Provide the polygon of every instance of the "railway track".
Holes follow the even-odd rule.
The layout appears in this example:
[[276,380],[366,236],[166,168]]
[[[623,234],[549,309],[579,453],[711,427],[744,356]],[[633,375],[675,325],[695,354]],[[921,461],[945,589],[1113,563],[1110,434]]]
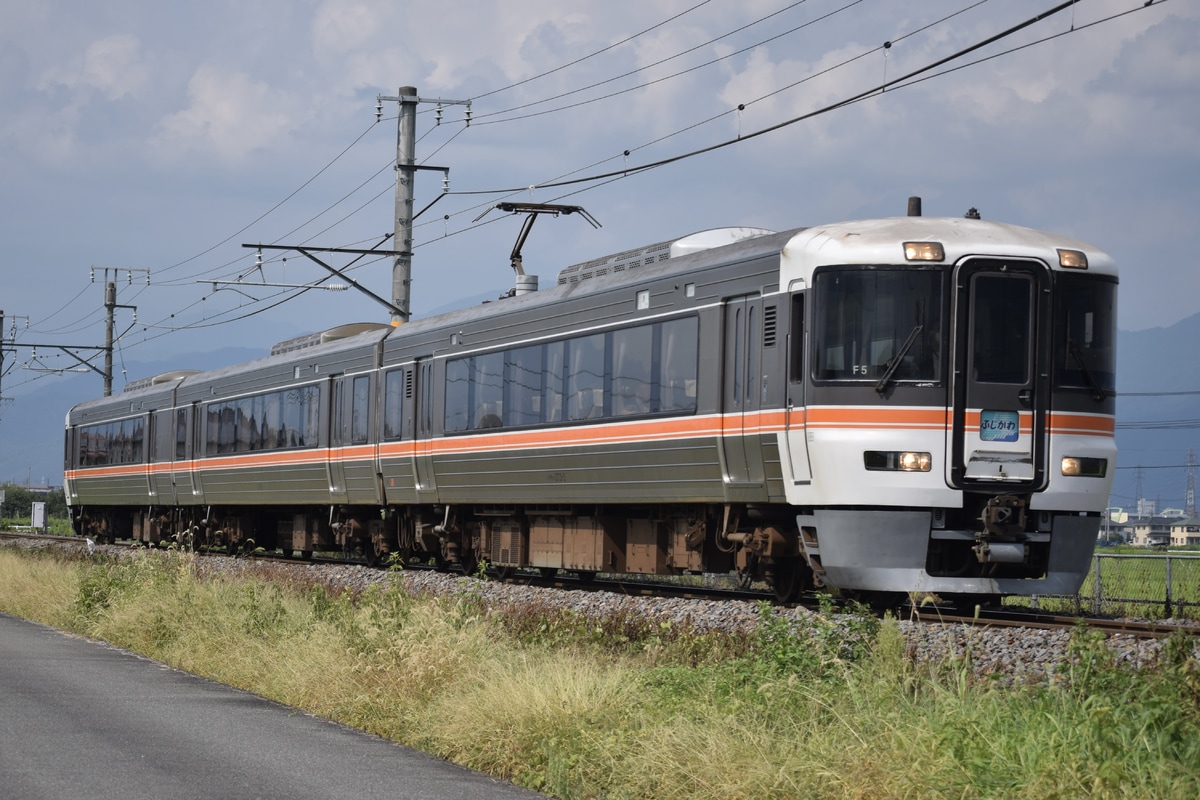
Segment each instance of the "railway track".
[[964,615],[935,609],[911,607],[911,619],[921,622],[1002,628],[1031,628],[1045,630],[1069,630],[1084,625],[1091,630],[1099,631],[1107,635],[1126,635],[1149,638],[1163,638],[1180,631],[1200,637],[1200,621],[1191,625],[1158,623],[1153,621],[1060,615],[1013,608],[985,608],[975,615]]

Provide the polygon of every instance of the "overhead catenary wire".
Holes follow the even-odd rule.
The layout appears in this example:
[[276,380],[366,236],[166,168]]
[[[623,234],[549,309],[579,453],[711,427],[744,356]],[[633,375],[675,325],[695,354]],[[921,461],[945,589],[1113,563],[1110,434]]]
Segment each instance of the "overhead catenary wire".
[[476,115],[474,124],[489,125],[515,121],[571,109],[617,96],[703,69],[754,49],[831,18],[837,14],[861,3],[866,0],[852,0],[841,7],[805,23],[729,53],[664,77],[598,97],[568,105],[524,115],[488,121],[489,117],[502,116],[520,110],[567,97],[646,71],[706,47],[768,20],[808,1],[799,0],[792,4],[726,33],[654,62],[582,87],[499,111]]
[[[883,82],[856,94],[812,111],[755,131],[677,155],[619,170],[572,179],[538,184],[537,189],[554,188],[610,178],[616,176],[637,174],[745,142],[859,102],[882,93],[888,89],[904,85],[921,75],[1003,39],[1061,12],[1074,5],[1079,0],[1066,0],[1015,25],[917,69]],[[510,188],[455,193],[460,194],[499,194],[520,191],[522,187]],[[1056,38],[1066,33],[1047,38]]]

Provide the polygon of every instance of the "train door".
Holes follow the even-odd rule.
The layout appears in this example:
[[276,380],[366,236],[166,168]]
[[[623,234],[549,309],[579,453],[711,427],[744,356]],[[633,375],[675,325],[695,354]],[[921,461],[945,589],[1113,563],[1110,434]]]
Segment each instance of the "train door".
[[1029,491],[1043,484],[1045,473],[1045,423],[1044,402],[1049,318],[1047,304],[1049,277],[1043,264],[1030,261],[981,258],[964,261],[956,270],[956,353],[949,468],[951,485],[961,488],[991,483]]
[[208,423],[206,412],[202,417],[203,407],[198,403],[192,403],[190,416],[191,428],[190,442],[191,442],[189,473],[193,497],[199,502],[203,502],[203,487],[200,467],[201,459],[207,454],[204,430]]
[[188,488],[183,485],[184,479],[182,473],[186,471],[190,475],[192,470],[188,450],[189,437],[188,432],[188,408],[176,407],[171,412],[171,445],[172,449],[171,460],[171,480],[173,500],[175,504],[179,504],[182,499],[181,494]]
[[347,399],[347,382],[344,376],[337,376],[331,381],[330,430],[328,456],[326,460],[331,503],[348,503],[343,457],[344,450],[350,439],[348,406]]
[[436,486],[433,467],[434,365],[431,360],[419,360],[414,368],[418,376],[415,409],[410,403],[409,408],[416,418],[416,432],[413,464],[415,489],[418,501],[429,501],[436,500]]
[[151,498],[158,497],[157,504],[172,506],[177,503],[174,469],[175,440],[176,436],[174,420],[175,410],[168,409],[151,412],[149,422],[150,457],[148,467],[149,494]]
[[151,411],[146,417],[146,436],[144,441],[145,453],[145,472],[147,491],[151,506],[156,505],[158,496],[158,474],[155,465],[162,460],[158,451],[159,446],[158,441],[160,431],[159,416],[161,412]]
[[761,331],[762,299],[755,296],[730,299],[726,302],[723,354],[722,452],[727,499],[734,501],[745,498],[735,496],[738,488],[760,488],[763,484],[762,455],[759,428],[760,397],[764,379],[761,367]]
[[785,442],[792,481],[797,484],[811,482],[811,469],[807,445],[805,380],[804,293],[794,293],[791,298],[787,359],[787,387],[785,429]]

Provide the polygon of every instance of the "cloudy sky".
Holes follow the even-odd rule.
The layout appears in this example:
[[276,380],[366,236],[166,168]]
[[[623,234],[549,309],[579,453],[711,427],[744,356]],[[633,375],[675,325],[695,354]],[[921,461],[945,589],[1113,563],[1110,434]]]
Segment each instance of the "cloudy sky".
[[[1169,325],[1200,310],[1200,3],[1189,0],[1087,0],[889,90],[757,137],[751,134],[844,101],[957,53],[1057,6],[1053,0],[661,0],[654,2],[419,0],[105,0],[0,0],[0,304],[22,343],[103,344],[103,277],[119,274],[118,310],[118,359],[148,359],[236,344],[265,350],[278,340],[352,321],[387,321],[387,310],[355,292],[214,288],[212,281],[310,283],[326,274],[296,254],[267,250],[260,273],[245,242],[367,248],[378,244],[393,227],[397,105],[388,101],[376,123],[376,99],[412,85],[423,99],[472,100],[469,127],[462,105],[420,105],[417,154],[422,164],[449,168],[449,195],[438,171],[421,172],[416,187],[417,220],[412,307],[418,317],[512,286],[508,257],[522,220],[487,208],[504,199],[580,204],[603,225],[595,230],[578,215],[538,221],[524,250],[526,269],[551,284],[562,266],[711,227],[748,224],[777,230],[844,219],[903,214],[907,196],[922,195],[926,215],[959,215],[974,206],[986,217],[1073,235],[1111,252],[1123,269],[1119,324],[1127,331]],[[740,138],[744,141],[642,173],[551,188],[546,183],[612,173]],[[383,296],[390,294],[391,264],[367,257],[352,265],[351,277]],[[4,378],[5,395],[17,394],[47,373],[15,369]],[[39,365],[65,368],[71,359],[42,348]]]

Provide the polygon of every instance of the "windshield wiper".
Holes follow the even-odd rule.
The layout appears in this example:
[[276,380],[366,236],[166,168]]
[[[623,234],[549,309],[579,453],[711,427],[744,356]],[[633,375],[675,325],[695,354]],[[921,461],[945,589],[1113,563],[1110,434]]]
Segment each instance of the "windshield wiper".
[[1082,374],[1088,386],[1092,391],[1094,400],[1101,401],[1106,397],[1106,391],[1102,389],[1086,364],[1082,350],[1076,341],[1072,340],[1068,340],[1068,351],[1077,363]]
[[883,394],[889,386],[904,357],[915,342],[917,337],[923,329],[923,324],[917,324],[892,359],[888,362],[886,370],[874,388],[879,394]]

